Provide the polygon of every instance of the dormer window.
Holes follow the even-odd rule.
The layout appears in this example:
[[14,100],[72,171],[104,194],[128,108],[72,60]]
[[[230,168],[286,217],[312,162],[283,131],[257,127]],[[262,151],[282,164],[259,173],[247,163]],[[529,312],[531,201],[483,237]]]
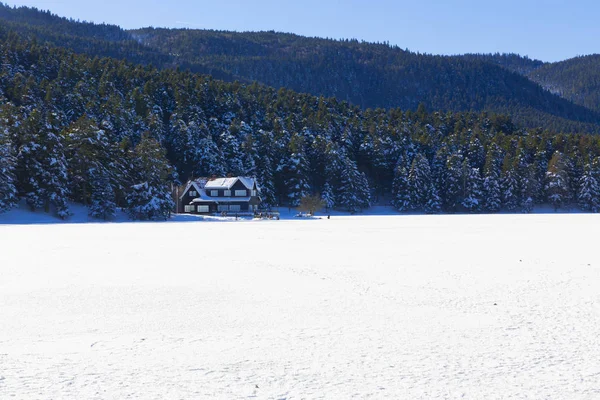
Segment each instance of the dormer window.
[[213,197],[217,197],[218,195],[218,190],[211,190],[211,196]]
[[245,190],[236,190],[235,192],[235,196],[238,197],[245,197],[247,195],[247,191]]
[[199,194],[195,191],[189,191],[189,196],[194,197],[195,197]]
[[224,196],[227,197],[231,197],[231,190],[225,190],[224,192]]

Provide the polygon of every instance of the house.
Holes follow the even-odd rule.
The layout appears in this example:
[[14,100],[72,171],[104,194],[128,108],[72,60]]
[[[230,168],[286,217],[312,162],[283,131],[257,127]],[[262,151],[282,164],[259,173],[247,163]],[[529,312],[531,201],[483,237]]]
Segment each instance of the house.
[[228,177],[226,178],[203,178],[194,180],[189,182],[181,195],[180,200],[184,206],[184,212],[198,214],[227,213],[252,213],[256,211],[260,203],[260,199],[255,178],[243,177]]

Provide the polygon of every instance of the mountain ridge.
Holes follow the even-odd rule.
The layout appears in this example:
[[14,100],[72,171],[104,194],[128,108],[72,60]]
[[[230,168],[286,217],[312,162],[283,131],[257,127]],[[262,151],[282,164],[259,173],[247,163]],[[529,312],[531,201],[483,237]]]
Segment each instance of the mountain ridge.
[[75,21],[45,11],[24,7],[16,8],[0,5],[0,18],[6,22],[6,27],[28,37],[91,55],[126,59],[137,64],[154,65],[160,68],[177,68],[211,76],[221,80],[248,83],[255,81],[275,88],[284,87],[303,93],[336,98],[366,108],[398,108],[415,111],[422,103],[428,110],[451,111],[485,111],[512,115],[518,123],[528,128],[541,128],[565,132],[600,133],[600,105],[595,105],[597,91],[578,88],[579,92],[567,88],[573,79],[562,81],[557,78],[555,63],[547,63],[514,54],[469,54],[452,56],[424,54],[405,50],[387,43],[373,43],[349,39],[327,39],[273,31],[239,32],[216,30],[149,28],[126,30],[114,25]]

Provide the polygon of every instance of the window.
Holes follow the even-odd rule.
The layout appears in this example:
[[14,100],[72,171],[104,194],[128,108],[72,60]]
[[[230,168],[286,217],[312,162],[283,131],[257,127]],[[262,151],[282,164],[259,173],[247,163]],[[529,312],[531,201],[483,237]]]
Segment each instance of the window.
[[247,195],[247,191],[245,190],[236,190],[235,192],[235,196],[239,197],[243,197]]
[[192,205],[187,205],[184,208],[184,210],[186,213],[190,213],[194,211],[194,206]]
[[238,212],[241,210],[241,206],[239,205],[230,205],[229,207],[229,211]]
[[256,190],[252,190],[251,195],[251,196],[255,197],[253,196],[257,196],[257,191]]
[[195,197],[199,194],[195,191],[189,191],[189,196],[194,197]]
[[231,190],[225,190],[224,192],[224,196],[227,197],[231,197]]
[[213,197],[217,197],[218,195],[218,190],[211,190],[211,196]]
[[209,206],[207,205],[199,205],[201,206],[197,206],[197,211],[200,213],[209,213]]
[[225,212],[229,210],[229,209],[228,205],[218,205],[218,211],[221,212]]

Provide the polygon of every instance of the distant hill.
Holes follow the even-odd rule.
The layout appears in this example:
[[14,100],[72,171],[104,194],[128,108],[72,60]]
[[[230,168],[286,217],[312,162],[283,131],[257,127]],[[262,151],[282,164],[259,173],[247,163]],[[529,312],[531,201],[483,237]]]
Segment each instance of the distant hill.
[[572,83],[574,78],[579,83],[594,79],[593,63],[583,63],[574,58],[576,66],[550,64],[513,54],[469,55],[449,57],[415,53],[381,43],[367,43],[354,40],[332,40],[272,32],[255,32],[241,33],[205,30],[147,28],[127,31],[116,26],[75,21],[31,8],[13,8],[1,5],[0,16],[7,28],[27,37],[94,56],[108,56],[146,65],[151,64],[160,68],[176,68],[211,75],[217,79],[247,83],[254,81],[276,88],[284,87],[300,92],[337,98],[365,108],[398,108],[415,111],[421,104],[431,111],[485,111],[510,114],[518,124],[530,128],[539,127],[559,132],[600,132],[600,109],[596,100],[598,92],[593,85]]
[[530,72],[528,76],[530,79],[538,83],[548,90],[574,103],[595,111],[600,111],[600,54],[578,57],[564,61],[544,65]]

